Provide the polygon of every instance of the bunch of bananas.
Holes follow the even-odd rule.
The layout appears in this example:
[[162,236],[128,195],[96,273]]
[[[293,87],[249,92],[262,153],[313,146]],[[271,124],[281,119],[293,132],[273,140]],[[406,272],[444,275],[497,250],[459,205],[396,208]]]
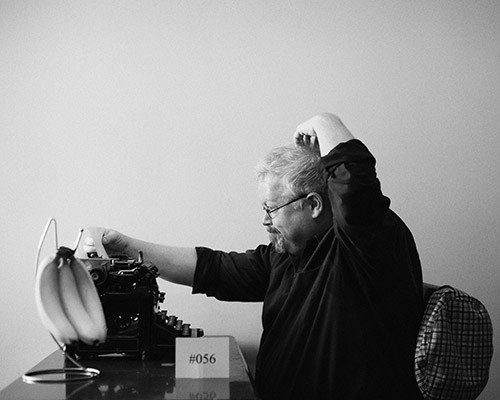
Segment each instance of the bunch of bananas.
[[54,256],[48,256],[41,262],[37,270],[35,286],[35,297],[37,309],[42,322],[58,343],[66,345],[80,341],[90,345],[95,345],[105,342],[107,334],[106,322],[101,302],[93,281],[84,264],[74,256],[74,251],[65,247],[60,247]]

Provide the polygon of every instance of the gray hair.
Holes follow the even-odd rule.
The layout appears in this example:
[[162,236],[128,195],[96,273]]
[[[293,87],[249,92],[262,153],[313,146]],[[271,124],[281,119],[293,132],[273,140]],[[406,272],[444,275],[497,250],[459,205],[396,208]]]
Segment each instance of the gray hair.
[[257,165],[256,169],[257,179],[261,181],[271,177],[279,180],[283,189],[282,196],[298,196],[312,192],[324,195],[327,193],[326,172],[320,156],[318,153],[306,147],[299,147],[291,145],[276,148],[270,151],[261,162]]

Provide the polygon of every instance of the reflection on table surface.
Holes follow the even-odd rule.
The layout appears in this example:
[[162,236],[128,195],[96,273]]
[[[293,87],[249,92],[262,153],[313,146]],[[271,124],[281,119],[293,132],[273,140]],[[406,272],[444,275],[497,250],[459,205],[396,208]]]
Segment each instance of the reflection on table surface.
[[[175,379],[175,367],[173,363],[160,360],[150,360],[144,361],[122,357],[110,356],[81,360],[84,366],[99,369],[102,374],[92,380],[61,383],[38,383],[30,384],[26,383],[20,378],[0,392],[0,400],[45,399],[55,400],[60,399],[83,400],[97,399],[110,400],[141,399],[145,400],[156,399],[255,399],[252,386],[247,372],[246,365],[235,339],[230,337],[230,378],[194,379]],[[74,366],[63,358],[61,351],[56,351],[32,368],[32,370],[53,369]]]

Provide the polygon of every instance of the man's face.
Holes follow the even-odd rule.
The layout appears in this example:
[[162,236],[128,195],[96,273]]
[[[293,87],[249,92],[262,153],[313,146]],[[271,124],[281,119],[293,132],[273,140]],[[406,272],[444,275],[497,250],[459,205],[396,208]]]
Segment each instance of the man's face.
[[[305,219],[307,215],[302,207],[296,208],[296,204],[302,200],[298,200],[297,203],[290,204],[272,213],[272,219],[264,212],[263,224],[269,234],[270,241],[273,243],[278,252],[287,252],[291,254],[295,254],[301,251],[307,239],[306,234],[303,228],[307,223]],[[259,195],[262,205],[272,209],[281,205],[293,199],[293,196],[283,196],[284,191],[280,182],[275,178],[270,177],[264,180],[259,183]]]

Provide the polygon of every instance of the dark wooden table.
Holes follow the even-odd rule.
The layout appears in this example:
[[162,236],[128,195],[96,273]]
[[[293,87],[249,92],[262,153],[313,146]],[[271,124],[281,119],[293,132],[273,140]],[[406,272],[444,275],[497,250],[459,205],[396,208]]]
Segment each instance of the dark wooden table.
[[[256,399],[245,362],[238,345],[234,338],[230,336],[230,377],[213,379],[175,379],[175,365],[159,360],[151,360],[145,361],[119,357],[102,357],[81,361],[84,366],[99,369],[102,373],[92,380],[60,383],[27,383],[20,377],[0,392],[0,400],[22,400],[26,399],[51,400],[67,399],[76,400],[104,399],[111,400],[142,399],[140,400],[165,399],[213,400],[218,399]],[[58,350],[48,356],[29,371],[56,369],[65,367],[65,361],[62,352]]]

